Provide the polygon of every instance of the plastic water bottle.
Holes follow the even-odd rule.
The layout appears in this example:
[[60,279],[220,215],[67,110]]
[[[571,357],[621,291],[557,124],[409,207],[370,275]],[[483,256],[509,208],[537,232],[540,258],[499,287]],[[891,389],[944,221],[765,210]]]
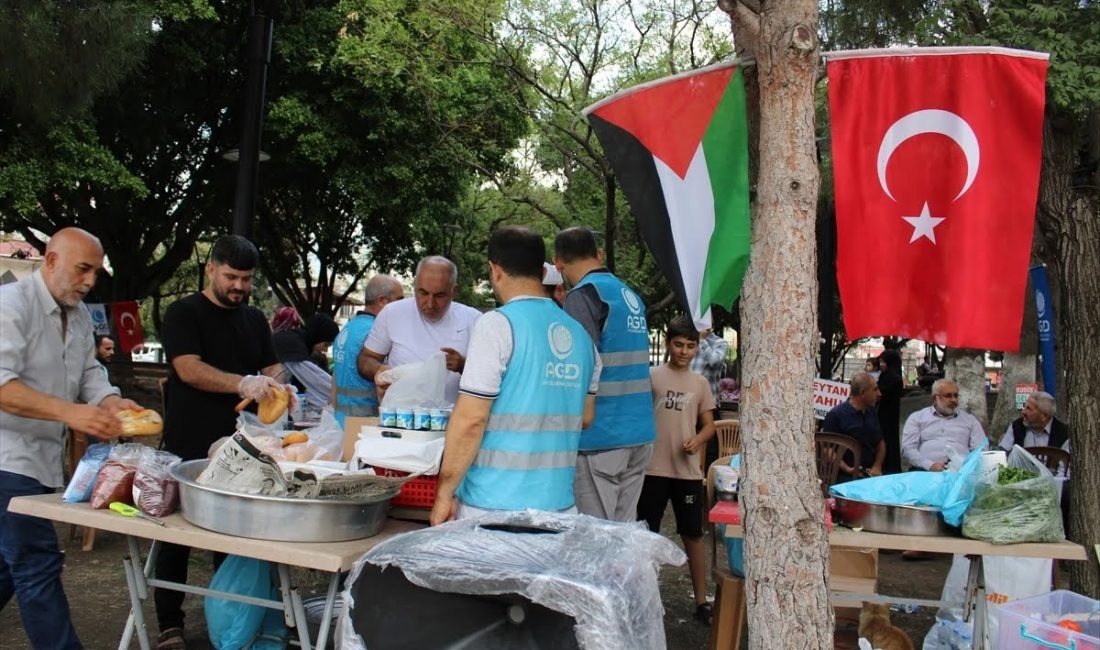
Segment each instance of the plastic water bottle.
[[296,406],[290,414],[290,423],[291,427],[295,423],[304,421],[304,417],[306,401],[306,395],[302,392],[296,392],[297,401]]

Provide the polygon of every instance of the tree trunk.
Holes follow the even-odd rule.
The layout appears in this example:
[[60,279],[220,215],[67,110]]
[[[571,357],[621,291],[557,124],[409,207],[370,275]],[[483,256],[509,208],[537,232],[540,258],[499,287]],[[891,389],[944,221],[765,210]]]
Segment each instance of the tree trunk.
[[969,413],[978,419],[986,433],[989,434],[989,418],[985,387],[984,364],[984,350],[948,348],[945,355],[945,378],[955,381],[959,388],[959,408]]
[[833,648],[833,614],[829,603],[827,539],[823,524],[824,509],[817,482],[813,448],[812,383],[817,336],[816,299],[817,283],[815,227],[819,180],[815,148],[813,92],[819,57],[817,4],[812,0],[774,0],[757,14],[743,5],[722,4],[732,15],[733,37],[740,53],[756,57],[755,74],[746,74],[746,83],[759,91],[759,105],[750,107],[759,121],[759,161],[754,210],[751,259],[742,292],[744,352],[741,426],[744,435],[745,465],[741,495],[746,514],[746,588],[750,648]]
[[[1062,382],[1057,388],[1060,397],[1064,394],[1065,409],[1060,417],[1068,423],[1073,457],[1069,526],[1071,540],[1084,545],[1091,555],[1093,546],[1100,541],[1100,457],[1100,435],[1095,434],[1100,418],[1100,384],[1093,376],[1100,365],[1100,250],[1100,168],[1091,153],[1080,161],[1081,152],[1094,152],[1100,118],[1095,109],[1087,119],[1053,113],[1048,109],[1039,194],[1039,223],[1045,242],[1052,248],[1048,263],[1060,297],[1055,305],[1057,322],[1056,332],[1060,342],[1057,358]],[[1094,598],[1100,598],[1100,566],[1095,561],[1069,562],[1072,590]],[[1075,172],[1089,169],[1090,173],[1075,177]]]

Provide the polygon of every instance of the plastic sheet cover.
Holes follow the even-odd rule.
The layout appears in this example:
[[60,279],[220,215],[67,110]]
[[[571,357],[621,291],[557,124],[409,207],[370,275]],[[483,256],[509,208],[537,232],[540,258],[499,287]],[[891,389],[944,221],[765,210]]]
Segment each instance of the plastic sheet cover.
[[[586,516],[529,510],[522,512],[504,512],[457,521],[400,535],[375,547],[357,562],[346,582],[343,598],[347,605],[340,621],[343,648],[365,648],[360,637],[355,633],[349,613],[355,608],[350,591],[366,562],[381,567],[397,566],[411,583],[434,591],[478,595],[515,594],[576,619],[576,636],[581,647],[593,650],[611,648],[665,649],[663,610],[658,582],[660,564],[682,565],[687,559],[681,549],[665,537],[649,532],[643,522],[617,523]],[[486,528],[495,525],[540,528],[559,532],[555,534],[536,534]]]

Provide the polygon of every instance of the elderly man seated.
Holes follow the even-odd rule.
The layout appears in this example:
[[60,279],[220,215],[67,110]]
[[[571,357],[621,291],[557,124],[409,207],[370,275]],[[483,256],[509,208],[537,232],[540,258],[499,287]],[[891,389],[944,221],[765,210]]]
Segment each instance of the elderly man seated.
[[902,434],[902,455],[912,469],[920,469],[932,471],[944,471],[948,460],[948,448],[952,448],[962,455],[983,445],[988,440],[979,421],[969,413],[959,410],[959,390],[956,382],[946,379],[941,379],[934,382],[932,387],[933,405],[912,413],[905,423]]
[[1030,395],[1021,411],[1021,416],[1012,422],[1000,440],[1000,447],[1008,452],[1016,443],[1024,447],[1058,447],[1069,452],[1069,434],[1067,425],[1055,417],[1056,405],[1053,396],[1048,393],[1040,391]]

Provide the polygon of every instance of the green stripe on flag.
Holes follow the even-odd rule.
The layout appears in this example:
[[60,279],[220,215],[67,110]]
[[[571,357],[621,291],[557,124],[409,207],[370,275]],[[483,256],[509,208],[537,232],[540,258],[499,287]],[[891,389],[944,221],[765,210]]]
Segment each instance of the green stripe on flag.
[[702,142],[711,181],[715,210],[714,229],[709,246],[706,267],[700,292],[700,304],[702,312],[713,303],[729,308],[740,293],[742,280],[748,264],[751,235],[749,199],[747,124],[745,93],[742,73],[739,67],[732,77],[705,133]]

